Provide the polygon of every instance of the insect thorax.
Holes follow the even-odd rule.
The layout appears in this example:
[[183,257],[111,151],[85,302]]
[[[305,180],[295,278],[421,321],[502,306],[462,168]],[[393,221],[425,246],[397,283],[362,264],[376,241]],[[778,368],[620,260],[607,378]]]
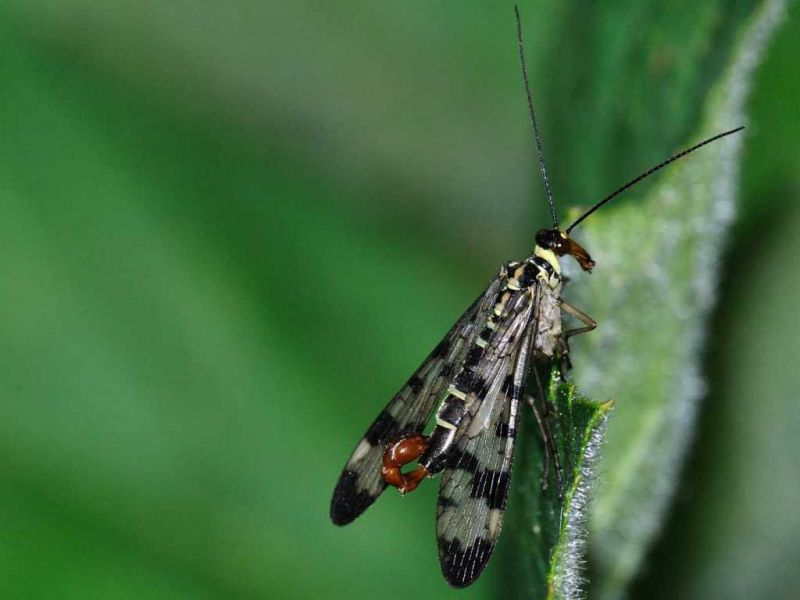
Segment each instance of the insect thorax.
[[538,320],[534,344],[534,350],[537,355],[552,358],[561,346],[561,337],[562,331],[561,322],[560,299],[562,283],[559,275],[556,286],[540,285],[537,308],[533,309],[537,312],[533,317]]
[[520,289],[530,293],[534,304],[531,317],[537,327],[534,336],[534,353],[550,359],[560,347],[561,327],[560,298],[562,286],[561,270],[558,258],[553,251],[536,245],[533,255],[520,262],[512,262],[505,266],[505,273],[508,278],[507,285],[509,289]]

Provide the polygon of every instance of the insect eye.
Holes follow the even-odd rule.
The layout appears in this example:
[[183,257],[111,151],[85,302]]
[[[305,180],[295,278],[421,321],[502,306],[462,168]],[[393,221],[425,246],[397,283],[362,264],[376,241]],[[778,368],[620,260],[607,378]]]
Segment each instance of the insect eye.
[[538,231],[535,237],[537,245],[545,249],[556,250],[556,251],[561,248],[563,243],[558,231],[550,229],[543,229]]

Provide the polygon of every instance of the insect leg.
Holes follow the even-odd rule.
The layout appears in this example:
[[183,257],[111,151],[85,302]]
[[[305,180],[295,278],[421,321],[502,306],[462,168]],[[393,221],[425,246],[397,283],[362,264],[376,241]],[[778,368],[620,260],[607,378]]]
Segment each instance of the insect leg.
[[561,338],[561,352],[563,361],[561,366],[562,374],[565,369],[571,369],[572,366],[569,354],[569,338],[573,336],[588,332],[594,330],[597,326],[596,321],[589,316],[563,300],[559,300],[562,311],[585,324],[583,327],[576,328],[568,330],[562,333]]
[[549,411],[548,401],[535,363],[532,367],[539,397],[545,410],[544,416],[536,408],[536,398],[529,396],[526,399],[531,407],[540,430],[544,444],[545,452],[545,459],[542,478],[542,489],[547,489],[549,477],[549,465],[552,460],[555,469],[558,487],[559,495],[562,495],[563,485],[563,474],[554,438],[547,419]]
[[[547,440],[547,433],[541,416],[536,406],[535,396],[526,396],[526,401],[530,406],[531,408],[540,431],[543,440]],[[543,489],[546,489],[549,476],[549,459],[550,449],[549,444],[545,443],[545,460],[543,468],[542,481],[542,485]]]
[[574,307],[561,299],[560,305],[562,310],[573,317],[584,323],[584,326],[566,331],[562,335],[565,340],[573,336],[588,332],[594,330],[597,326],[597,322],[585,313]]

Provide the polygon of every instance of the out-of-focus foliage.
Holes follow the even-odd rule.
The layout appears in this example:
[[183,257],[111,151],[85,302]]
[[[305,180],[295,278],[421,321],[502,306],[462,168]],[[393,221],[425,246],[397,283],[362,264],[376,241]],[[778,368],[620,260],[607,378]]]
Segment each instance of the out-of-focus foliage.
[[[705,393],[705,379],[701,363],[710,310],[714,306],[721,254],[737,205],[740,152],[744,139],[743,132],[703,148],[672,169],[636,203],[604,211],[585,224],[580,235],[594,249],[604,283],[603,295],[598,295],[588,278],[577,281],[570,294],[581,306],[593,305],[593,316],[604,325],[574,355],[576,381],[599,397],[613,396],[623,408],[612,422],[603,450],[600,486],[592,509],[591,534],[593,569],[592,592],[596,598],[622,598],[659,531],[674,494],[687,446],[692,439],[699,401]],[[754,74],[766,45],[783,17],[784,2],[766,0],[739,29],[716,83],[709,90],[701,125],[694,139],[699,140],[746,122],[744,108]]]
[[[505,259],[527,254],[534,229],[546,223],[521,94],[510,5],[482,2],[452,4],[349,2],[96,2],[88,0],[8,0],[0,6],[0,320],[3,348],[0,357],[1,596],[11,598],[354,598],[455,597],[438,575],[433,527],[436,485],[402,499],[388,494],[355,524],[340,530],[327,522],[329,495],[345,457],[377,411]],[[687,597],[791,596],[799,584],[792,570],[774,571],[797,547],[797,411],[789,392],[800,388],[792,361],[797,353],[791,310],[796,305],[800,180],[798,105],[799,16],[794,8],[756,83],[744,156],[743,209],[732,252],[723,268],[719,313],[708,342],[712,394],[698,434],[686,492],[639,586],[655,596],[678,579]],[[524,2],[534,87],[559,206],[588,202],[686,141],[700,126],[705,99],[740,24],[757,3]],[[502,588],[500,553],[479,582],[459,598],[493,597]],[[598,271],[590,280],[601,300],[604,286]]]

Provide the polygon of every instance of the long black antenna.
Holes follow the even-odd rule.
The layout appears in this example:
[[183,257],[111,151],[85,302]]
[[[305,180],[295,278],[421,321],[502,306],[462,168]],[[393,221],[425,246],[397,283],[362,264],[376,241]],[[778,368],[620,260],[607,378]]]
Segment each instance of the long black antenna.
[[535,114],[527,71],[524,53],[523,35],[520,14],[517,4],[514,7],[516,19],[519,52],[522,72],[527,98],[532,128],[535,140],[540,168],[542,175],[548,202],[555,229],[558,229],[558,221],[544,158],[542,145],[536,121]]
[[614,198],[624,191],[673,162],[716,140],[740,131],[744,129],[744,125],[713,136],[682,151],[674,155],[655,166],[649,169],[642,174],[627,183],[600,201],[585,212],[566,229],[567,234],[585,219]]

